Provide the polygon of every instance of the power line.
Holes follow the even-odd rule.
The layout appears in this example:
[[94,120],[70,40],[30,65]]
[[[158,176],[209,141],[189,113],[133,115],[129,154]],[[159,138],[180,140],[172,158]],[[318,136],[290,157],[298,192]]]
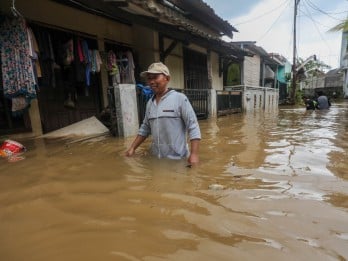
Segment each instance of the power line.
[[[325,44],[328,48],[330,52],[331,54],[332,52],[332,50],[330,46],[320,30],[319,29],[317,25],[319,25],[318,24],[322,26],[322,25],[314,20],[309,10],[307,5],[309,0],[304,0],[304,6],[307,11],[307,13],[303,12],[305,11],[300,10],[303,14],[311,20],[314,26],[320,37]],[[309,7],[311,7],[310,5]]]
[[257,20],[273,12],[278,10],[278,9],[289,1],[290,0],[286,0],[284,1],[279,5],[273,9],[272,9],[269,11],[258,16],[247,21],[241,22],[233,25],[237,26],[243,24],[249,23],[251,22],[255,22],[255,20]]
[[[316,22],[313,18],[308,9],[306,5],[305,6],[305,7],[307,11],[308,12],[307,17],[312,21],[315,28],[319,34],[321,38],[325,43],[330,51],[331,53],[332,51],[326,40],[323,36],[318,27]],[[307,4],[311,1],[309,0],[305,0],[304,3]]]
[[329,13],[325,11],[322,10],[314,4],[309,0],[306,0],[306,1],[312,9],[313,9],[323,14],[324,14],[333,19],[336,20],[343,22],[345,20],[339,19],[333,16]]
[[270,31],[282,15],[289,5],[290,4],[290,0],[287,0],[287,5],[285,7],[276,19],[271,25],[269,28],[264,34],[258,41],[261,41]]

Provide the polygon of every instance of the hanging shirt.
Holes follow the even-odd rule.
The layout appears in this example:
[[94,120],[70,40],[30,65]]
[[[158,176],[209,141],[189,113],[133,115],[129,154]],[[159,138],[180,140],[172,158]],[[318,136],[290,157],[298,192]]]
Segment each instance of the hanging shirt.
[[189,156],[189,151],[187,141],[187,134],[189,139],[190,140],[197,139],[201,139],[200,129],[196,115],[188,99],[184,94],[171,90],[162,97],[158,105],[154,98],[150,99],[147,104],[145,118],[139,130],[138,134],[145,137],[152,135],[151,153],[160,158],[181,159]]

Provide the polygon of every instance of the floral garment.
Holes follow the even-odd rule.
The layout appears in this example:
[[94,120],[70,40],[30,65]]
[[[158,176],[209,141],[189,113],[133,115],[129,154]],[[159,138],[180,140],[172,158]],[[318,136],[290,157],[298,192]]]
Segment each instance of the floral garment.
[[18,102],[13,102],[12,112],[17,112],[24,109],[30,105],[31,99],[36,98],[36,84],[32,60],[29,51],[29,43],[25,19],[21,17],[15,17],[17,18],[5,19],[4,21],[0,26],[0,31],[1,65],[3,82],[4,96],[9,99],[20,98],[21,101],[24,97],[25,103],[19,106]]

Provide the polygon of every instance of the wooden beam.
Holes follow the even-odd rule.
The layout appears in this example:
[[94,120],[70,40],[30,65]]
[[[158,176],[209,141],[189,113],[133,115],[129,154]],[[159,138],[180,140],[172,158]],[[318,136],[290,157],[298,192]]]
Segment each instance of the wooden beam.
[[160,56],[160,61],[164,63],[166,58],[173,50],[177,45],[178,44],[178,40],[173,40],[169,46],[165,51],[164,48],[164,37],[161,33],[159,36],[159,40]]
[[128,7],[129,5],[129,3],[125,0],[102,0],[105,2],[110,3],[115,6],[118,7]]

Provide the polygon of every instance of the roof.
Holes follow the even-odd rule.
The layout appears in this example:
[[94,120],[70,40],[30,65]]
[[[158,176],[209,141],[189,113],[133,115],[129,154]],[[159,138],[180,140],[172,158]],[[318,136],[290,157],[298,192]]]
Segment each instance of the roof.
[[[217,15],[212,8],[201,0],[159,0],[155,1],[149,0],[104,0],[112,5],[120,8],[128,12],[136,14],[159,19],[158,21],[176,26],[192,33],[200,35],[207,38],[220,38],[223,34],[231,38],[233,37],[233,32],[239,32],[229,22],[224,20]],[[121,1],[125,4],[120,5]]]
[[234,41],[236,42],[232,42],[232,44],[238,46],[244,50],[246,50],[250,52],[255,55],[259,55],[265,62],[266,64],[271,65],[283,65],[283,63],[277,59],[273,59],[273,57],[265,50],[261,47],[256,45],[255,43],[257,42],[253,41]]
[[232,38],[233,36],[233,32],[238,32],[238,30],[234,27],[227,21],[218,16],[213,9],[207,4],[201,0],[167,0],[180,8],[181,8],[187,11],[189,16],[198,21],[217,31],[219,31],[224,34]]
[[335,68],[337,69],[333,69],[325,73],[327,74],[324,75],[329,76],[331,77],[332,76],[342,75],[343,73],[341,68]]
[[247,51],[243,50],[239,47],[226,42],[221,39],[222,34],[232,37],[234,32],[238,32],[235,28],[216,14],[212,8],[201,0],[54,0],[54,1],[77,8],[81,10],[112,19],[131,25],[134,24],[139,24],[153,29],[168,37],[185,42],[192,42],[201,45],[219,53],[241,57],[248,55]]

